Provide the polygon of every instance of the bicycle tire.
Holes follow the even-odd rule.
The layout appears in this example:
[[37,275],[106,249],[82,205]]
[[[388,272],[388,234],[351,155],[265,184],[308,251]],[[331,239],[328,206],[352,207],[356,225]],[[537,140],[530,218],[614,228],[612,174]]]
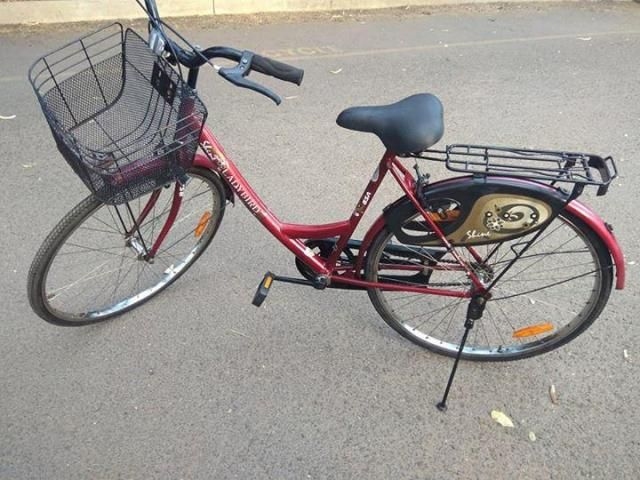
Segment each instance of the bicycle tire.
[[[211,243],[223,218],[226,199],[222,183],[217,175],[207,169],[193,168],[187,172],[189,179],[185,186],[182,205],[170,231],[152,262],[144,260],[131,242],[127,243],[127,238],[137,238],[136,246],[139,250],[141,245],[150,246],[169,213],[175,184],[159,189],[157,202],[138,230],[128,237],[124,235],[121,217],[127,222],[127,207],[106,205],[93,196],[88,196],[71,210],[48,235],[34,258],[28,276],[28,296],[31,307],[38,316],[50,323],[61,326],[79,326],[97,323],[111,318],[142,305],[173,283],[193,265]],[[132,212],[141,211],[149,194],[127,204]],[[104,281],[114,277],[121,283],[113,287],[112,300],[101,300],[112,286]],[[123,296],[118,295],[118,290],[134,281],[130,292]],[[91,286],[96,289],[95,300],[89,298]],[[184,252],[172,253],[177,249],[189,248]],[[97,261],[93,264],[90,255],[95,255]],[[193,248],[190,239],[193,233]]]
[[[481,319],[477,320],[469,336],[461,358],[476,361],[505,361],[523,359],[551,351],[573,340],[590,326],[600,314],[606,304],[612,288],[613,272],[612,260],[604,243],[584,222],[564,210],[540,235],[537,240],[496,284]],[[397,293],[369,287],[368,293],[374,307],[387,324],[403,336],[418,345],[439,354],[454,357],[457,353],[464,329],[468,299],[420,294]],[[433,287],[468,290],[470,282],[463,272],[448,271],[446,265],[454,263],[445,248],[409,246],[417,252],[403,254],[408,258],[393,258],[401,249],[390,250],[387,245],[396,237],[385,227],[374,239],[366,257],[365,277],[369,281],[385,280],[384,267],[392,273],[395,260],[406,265],[416,265],[416,258],[423,254],[429,260],[419,259],[425,266],[411,277],[387,273],[386,281],[416,282]],[[473,264],[468,255],[469,263],[489,284],[510,259],[500,260],[493,265]],[[527,326],[547,327],[551,323],[554,330],[523,338],[514,336],[527,332]],[[514,246],[534,237],[534,233],[519,239],[501,243],[498,249],[503,245],[515,256]],[[585,261],[593,262],[593,271],[581,264],[573,265],[566,260],[570,252]],[[577,313],[569,322],[561,323],[549,313],[558,314],[564,310]],[[549,268],[541,277],[530,277],[537,266]],[[409,222],[418,215],[415,211],[408,213],[402,224]],[[412,314],[401,314],[399,310],[410,305]],[[498,243],[485,246],[487,252],[496,247]],[[578,270],[574,275],[568,272],[573,266]],[[525,273],[531,278],[514,278]],[[564,281],[556,277],[562,275],[568,276]],[[512,340],[505,341],[510,330]],[[404,304],[391,305],[403,299]],[[459,253],[467,249],[456,247]],[[558,241],[554,249],[554,235]],[[545,243],[551,248],[545,252]],[[590,292],[585,294],[585,288],[590,288]],[[499,336],[498,342],[491,340]],[[445,279],[441,284],[437,279]],[[429,321],[429,329],[424,326]],[[565,302],[557,305],[552,302]]]

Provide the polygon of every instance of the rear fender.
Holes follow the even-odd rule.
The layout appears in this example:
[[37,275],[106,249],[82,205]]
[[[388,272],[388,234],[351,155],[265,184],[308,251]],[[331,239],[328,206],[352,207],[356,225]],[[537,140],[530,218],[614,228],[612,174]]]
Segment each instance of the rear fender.
[[[623,255],[610,227],[590,208],[575,200],[566,204],[567,196],[557,189],[535,182],[519,179],[500,177],[475,178],[471,176],[465,176],[445,180],[431,184],[424,190],[425,204],[436,204],[442,198],[459,200],[462,207],[459,219],[453,222],[447,227],[441,225],[450,241],[455,244],[468,244],[468,240],[460,237],[457,240],[450,234],[467,230],[466,218],[472,219],[478,213],[472,210],[478,199],[489,198],[494,194],[519,196],[539,201],[550,208],[548,221],[564,208],[586,223],[603,242],[609,251],[615,265],[616,273],[616,289],[623,289],[625,279],[625,268]],[[376,236],[387,226],[392,230],[398,221],[415,211],[415,207],[405,195],[387,206],[371,227],[363,239],[356,263],[356,271],[362,273],[367,252]],[[541,221],[538,225],[526,228],[515,234],[514,238],[540,227],[545,223]],[[424,245],[429,244],[427,237],[412,237]],[[484,241],[480,238],[469,243],[478,245]]]
[[591,208],[575,200],[566,205],[566,210],[577,217],[589,226],[604,243],[608,250],[613,260],[615,267],[616,282],[615,289],[624,289],[626,272],[624,258],[622,251],[613,233],[613,228],[602,220]]

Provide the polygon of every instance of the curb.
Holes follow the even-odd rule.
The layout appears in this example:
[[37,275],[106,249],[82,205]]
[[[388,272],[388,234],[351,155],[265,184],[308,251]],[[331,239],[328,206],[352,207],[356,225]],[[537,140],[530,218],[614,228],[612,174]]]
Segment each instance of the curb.
[[[134,0],[34,0],[32,1],[10,1],[0,2],[0,25],[39,24],[123,19],[144,18],[145,14]],[[158,6],[162,15],[168,17],[206,15],[213,15],[213,0],[182,0],[178,2],[169,0],[158,0]]]
[[[369,9],[411,6],[426,6],[483,3],[496,3],[496,0],[179,0],[158,0],[158,7],[162,16],[170,17],[229,14],[242,14],[270,12],[302,12],[353,9]],[[134,0],[47,0],[13,1],[0,1],[0,25],[40,24],[123,19],[144,18],[144,14]],[[504,3],[559,2],[564,0],[500,0]]]

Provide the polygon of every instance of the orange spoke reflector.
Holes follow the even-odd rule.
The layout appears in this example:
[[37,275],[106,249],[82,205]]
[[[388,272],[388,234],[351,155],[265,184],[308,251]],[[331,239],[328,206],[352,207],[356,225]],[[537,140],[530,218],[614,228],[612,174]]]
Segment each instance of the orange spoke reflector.
[[206,228],[212,216],[211,212],[206,211],[208,212],[203,213],[194,232],[195,237],[198,238],[202,235]]
[[517,330],[512,333],[513,338],[523,338],[537,335],[548,332],[554,329],[553,325],[548,322],[529,326]]

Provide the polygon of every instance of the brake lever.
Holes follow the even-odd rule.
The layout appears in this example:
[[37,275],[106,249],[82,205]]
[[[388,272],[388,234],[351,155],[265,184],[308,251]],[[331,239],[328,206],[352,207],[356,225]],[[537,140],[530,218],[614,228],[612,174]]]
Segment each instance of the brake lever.
[[246,78],[246,76],[251,72],[251,64],[254,54],[249,51],[244,51],[238,64],[232,67],[224,67],[219,69],[218,72],[221,76],[235,85],[244,88],[253,90],[271,99],[278,105],[280,105],[282,100],[278,95],[261,85]]

